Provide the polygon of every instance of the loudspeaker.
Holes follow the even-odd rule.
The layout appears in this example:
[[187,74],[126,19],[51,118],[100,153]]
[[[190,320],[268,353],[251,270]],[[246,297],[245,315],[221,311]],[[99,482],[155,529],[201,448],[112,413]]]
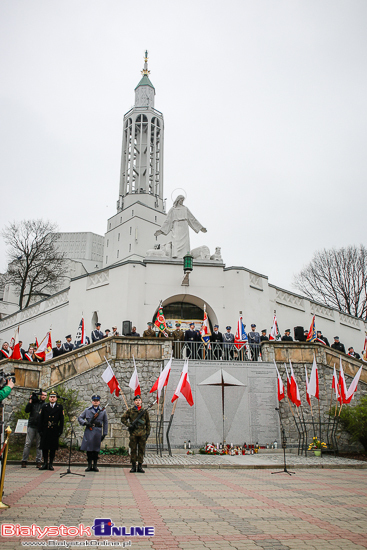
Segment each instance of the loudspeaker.
[[305,342],[306,340],[306,338],[304,334],[304,327],[300,326],[296,326],[298,327],[294,327],[294,339],[301,342]]
[[122,334],[125,336],[131,333],[132,327],[132,322],[127,320],[122,322]]

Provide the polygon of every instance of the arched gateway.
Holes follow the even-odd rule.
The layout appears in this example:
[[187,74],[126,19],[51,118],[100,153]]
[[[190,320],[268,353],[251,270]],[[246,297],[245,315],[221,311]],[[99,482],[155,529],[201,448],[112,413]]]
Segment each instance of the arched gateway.
[[[205,304],[211,331],[213,331],[213,325],[217,323],[217,318],[212,308],[201,298],[191,295],[183,294],[169,297],[163,301],[163,310],[166,321],[169,328],[174,328],[176,322],[180,322],[183,330],[187,329],[190,322],[195,322],[196,329],[200,327],[204,317],[204,304]],[[153,316],[153,323],[155,320],[157,315],[158,307]]]

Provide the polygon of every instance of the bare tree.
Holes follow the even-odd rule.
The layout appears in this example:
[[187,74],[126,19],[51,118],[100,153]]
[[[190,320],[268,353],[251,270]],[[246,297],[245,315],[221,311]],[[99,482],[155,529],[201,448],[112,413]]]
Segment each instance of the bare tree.
[[22,309],[28,306],[32,298],[36,297],[41,298],[57,290],[59,284],[66,273],[66,263],[64,259],[64,254],[58,251],[56,244],[59,237],[55,232],[57,226],[47,221],[41,220],[25,220],[18,223],[14,222],[5,227],[2,233],[5,242],[8,246],[7,254],[9,259],[8,269],[6,275],[6,282],[14,286],[19,293],[19,308]]
[[317,251],[312,260],[294,279],[293,285],[310,299],[338,309],[340,311],[367,320],[367,249],[361,244],[360,247],[350,246],[345,248]]

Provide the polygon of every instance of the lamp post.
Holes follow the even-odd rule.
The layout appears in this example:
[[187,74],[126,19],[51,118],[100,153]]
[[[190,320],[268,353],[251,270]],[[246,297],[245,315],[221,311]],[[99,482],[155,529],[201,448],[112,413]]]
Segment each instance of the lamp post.
[[193,270],[193,257],[189,252],[184,256],[183,261],[183,263],[184,277],[181,284],[183,286],[189,286],[189,276],[190,274]]

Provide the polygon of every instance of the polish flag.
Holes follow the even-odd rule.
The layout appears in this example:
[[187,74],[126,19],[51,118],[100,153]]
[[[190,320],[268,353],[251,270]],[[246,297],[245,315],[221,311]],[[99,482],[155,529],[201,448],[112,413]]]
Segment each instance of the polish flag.
[[46,336],[44,338],[38,346],[38,343],[36,339],[37,345],[37,349],[35,352],[36,357],[45,361],[52,359],[53,355],[52,348],[51,336],[51,332],[47,332]]
[[192,395],[191,386],[189,381],[188,370],[188,361],[186,358],[184,365],[180,378],[178,385],[171,401],[173,403],[177,399],[183,396],[191,407],[194,403]]
[[151,393],[157,390],[157,399],[159,399],[162,391],[163,387],[167,386],[168,383],[171,370],[172,362],[172,355],[171,357],[167,364],[163,370],[160,374],[149,393]]
[[291,396],[291,385],[289,376],[286,364],[284,362],[285,371],[286,369],[287,381],[287,395],[292,401]]
[[276,369],[277,375],[278,398],[279,403],[285,396],[285,394],[284,385],[281,377],[274,359],[274,364]]
[[279,330],[276,315],[274,315],[273,321],[273,325],[270,332],[269,336],[269,340],[274,340],[276,341],[281,339],[280,331]]
[[134,357],[133,355],[134,369],[134,371],[131,378],[129,383],[129,387],[134,391],[134,396],[139,395],[141,395],[141,391],[139,383],[138,375]]
[[291,399],[294,404],[298,407],[301,405],[301,401],[298,387],[293,370],[293,368],[291,363],[290,361],[291,377],[291,389],[290,387],[291,393]]
[[347,392],[345,401],[344,402],[348,404],[353,398],[355,393],[356,393],[359,380],[362,370],[362,365],[356,374]]
[[309,395],[315,397],[319,400],[319,383],[318,370],[316,360],[314,354],[313,364],[311,373],[310,378],[308,390],[309,390]]
[[118,397],[121,389],[112,369],[112,368],[105,357],[106,361],[107,365],[108,365],[106,369],[102,374],[102,378],[107,384],[110,390],[111,395],[115,390],[115,396]]
[[334,389],[336,398],[338,401],[339,396],[338,381],[337,375],[335,367],[335,363],[334,365],[333,375],[332,384],[332,388]]
[[308,378],[307,367],[305,364],[305,371],[306,389],[306,398],[309,405],[311,406],[311,403],[309,391],[309,387]]
[[340,356],[340,364],[339,377],[339,381],[340,395],[338,399],[340,403],[345,403],[346,395],[347,395],[347,391],[345,379],[342,364],[342,360]]
[[13,348],[12,359],[21,360],[23,359],[20,351],[19,340],[19,326],[18,326],[15,332],[14,339],[14,344]]

